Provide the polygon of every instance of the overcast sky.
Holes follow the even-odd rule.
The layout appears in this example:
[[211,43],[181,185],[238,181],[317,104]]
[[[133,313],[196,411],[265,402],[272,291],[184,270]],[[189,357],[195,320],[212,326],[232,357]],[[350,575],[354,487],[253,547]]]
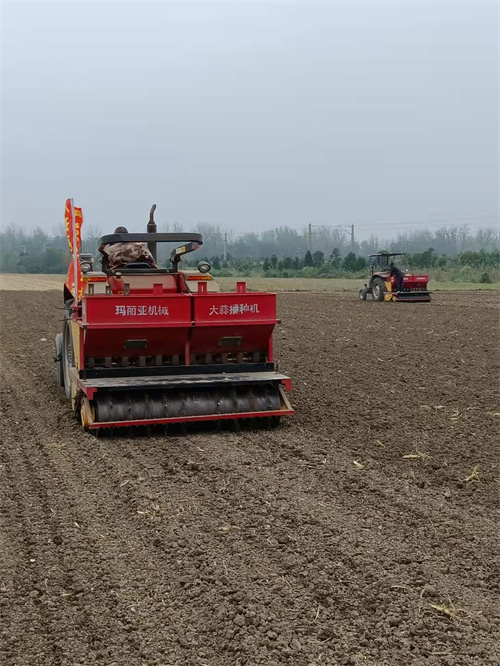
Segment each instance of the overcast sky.
[[140,231],[147,220],[150,205],[157,202],[157,223],[217,222],[238,232],[286,224],[299,228],[308,223],[356,224],[358,238],[372,230],[394,230],[468,222],[472,228],[498,225],[498,5],[497,1],[285,2],[76,2],[2,1],[2,227],[13,222],[52,229],[63,220],[64,200],[72,196],[83,209],[85,221],[108,233],[119,223]]

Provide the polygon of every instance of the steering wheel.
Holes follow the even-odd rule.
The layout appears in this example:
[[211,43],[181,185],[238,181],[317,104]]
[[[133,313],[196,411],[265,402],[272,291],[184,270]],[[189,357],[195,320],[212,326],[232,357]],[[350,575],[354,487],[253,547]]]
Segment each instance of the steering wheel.
[[124,264],[123,268],[127,269],[136,269],[140,270],[153,268],[151,265],[146,262],[132,262],[127,264]]

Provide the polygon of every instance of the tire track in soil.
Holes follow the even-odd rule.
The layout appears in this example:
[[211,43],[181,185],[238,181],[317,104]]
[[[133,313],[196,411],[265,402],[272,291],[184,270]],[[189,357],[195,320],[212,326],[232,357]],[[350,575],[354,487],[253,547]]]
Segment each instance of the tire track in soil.
[[[66,502],[69,501],[70,511],[65,519],[65,524],[72,525],[76,518],[79,524],[79,532],[85,533],[84,528],[85,521],[88,521],[88,514],[94,515],[96,509],[96,505],[88,505],[88,494],[86,500],[87,504],[82,507],[80,511],[74,508],[78,506],[78,501],[74,499],[82,492],[82,489],[86,482],[86,478],[77,478],[73,473],[72,467],[68,460],[63,457],[59,457],[54,461],[50,460],[50,456],[57,452],[57,447],[47,448],[46,451],[43,445],[40,450],[42,460],[38,461],[41,469],[48,461],[51,467],[44,480],[47,487],[51,487],[54,483],[59,484],[64,483],[64,493]],[[34,430],[29,423],[25,428],[28,432],[23,433],[31,448],[33,442],[43,439],[47,441],[54,438],[53,430],[50,429],[55,425],[49,420],[44,431],[41,427],[47,414],[47,412],[41,416],[38,425],[38,430]],[[7,373],[4,372],[7,384],[20,387],[14,399],[14,405],[22,404],[23,398],[29,388],[30,377],[28,377],[24,383],[22,375],[17,374],[15,378],[7,378]],[[134,559],[139,561],[138,569],[141,571],[146,567],[140,566],[142,558],[141,557],[142,550],[141,545],[138,541],[135,542],[129,538],[129,550],[134,553]],[[65,427],[77,434],[77,438],[82,435],[80,429],[76,430],[73,423],[66,419]],[[114,569],[124,569],[125,565],[123,560],[119,556],[113,563]],[[130,576],[130,571],[117,571],[116,576],[121,573],[120,580],[127,580]],[[76,494],[69,491],[67,482],[63,482],[64,479],[70,479],[76,488]],[[126,530],[130,529],[130,513],[128,512],[124,519],[124,526]],[[76,547],[71,550],[69,559],[73,559],[77,549],[82,548],[79,542]],[[131,619],[126,620],[126,632],[132,631],[132,623]],[[95,557],[95,553],[89,553],[88,548],[85,557],[91,560]],[[106,580],[113,579],[109,572],[105,570],[105,574],[101,573]],[[95,445],[95,440],[91,437],[83,435],[83,438]],[[85,460],[79,469],[85,470],[88,460]],[[26,416],[22,413],[18,420],[27,421]],[[149,582],[139,579],[138,587]],[[114,584],[112,582],[111,587],[121,588],[121,583]],[[132,640],[132,644],[137,648],[140,641]],[[112,512],[115,514],[120,512],[115,505]],[[97,491],[97,496],[104,490],[100,487]],[[135,649],[136,659],[139,659],[138,650]],[[40,388],[46,388],[50,391],[52,387],[50,385]],[[87,536],[93,537],[94,535],[87,532]],[[33,455],[33,450],[30,450],[30,455]],[[75,566],[73,561],[70,566]],[[111,508],[108,501],[108,509]],[[76,479],[78,485],[74,484]],[[75,452],[80,452],[76,448]],[[105,497],[105,492],[101,494]]]
[[[88,570],[82,575],[77,566],[89,561],[96,565],[96,554],[90,547],[96,540],[96,533],[91,529],[85,529],[85,524],[88,520],[88,505],[81,511],[73,491],[69,489],[68,482],[72,477],[69,464],[59,465],[51,457],[51,452],[56,451],[56,447],[49,448],[45,445],[51,438],[50,431],[31,425],[27,411],[20,407],[26,387],[18,375],[9,378],[9,369],[2,368],[2,374],[14,388],[14,399],[10,410],[14,423],[24,423],[16,434],[18,445],[16,455],[7,464],[11,469],[14,478],[24,479],[25,484],[16,489],[16,495],[21,507],[21,516],[28,516],[19,532],[26,530],[29,536],[25,543],[33,561],[39,563],[39,569],[34,571],[28,586],[23,587],[17,579],[18,588],[40,609],[39,617],[45,628],[36,634],[53,637],[54,663],[62,663],[69,655],[65,653],[70,646],[71,654],[80,653],[89,664],[97,655],[93,650],[93,644],[104,640],[109,629],[117,631],[112,621],[115,610],[106,621],[106,629],[100,627],[101,620],[85,596],[94,591],[88,581]],[[117,587],[115,574],[98,566],[100,576],[109,579],[111,588]],[[62,638],[67,631],[68,615],[76,635],[72,635],[72,646]],[[35,511],[37,515],[36,525],[45,526],[42,535],[31,528],[31,516]],[[90,594],[95,604],[99,605],[98,596]],[[50,497],[47,492],[48,487],[53,489]],[[28,442],[29,452],[24,446]]]
[[[33,495],[49,503],[60,488],[58,512],[65,520],[55,528],[67,538],[71,559],[52,564],[68,568],[76,583],[87,578],[103,585],[102,598],[80,595],[78,617],[96,617],[96,604],[109,634],[104,638],[92,624],[88,632],[96,638],[92,649],[83,643],[70,647],[60,663],[81,663],[214,664],[340,664],[447,664],[497,663],[498,652],[491,641],[499,625],[475,612],[493,599],[494,588],[477,562],[492,555],[491,542],[467,540],[479,500],[491,501],[491,483],[484,483],[474,496],[459,496],[451,509],[433,488],[416,490],[419,472],[405,480],[410,489],[402,496],[401,466],[395,457],[408,450],[396,446],[391,452],[372,450],[365,470],[352,470],[352,459],[360,447],[358,440],[382,431],[397,442],[395,421],[380,419],[384,412],[371,405],[364,424],[350,413],[348,401],[364,405],[366,383],[359,379],[335,405],[325,402],[319,390],[333,371],[323,357],[320,369],[307,361],[311,335],[303,321],[306,308],[333,331],[318,345],[339,346],[331,341],[344,332],[327,318],[331,303],[346,312],[339,322],[359,322],[360,309],[339,299],[293,295],[279,297],[289,327],[301,336],[307,357],[298,359],[286,336],[278,334],[277,355],[296,380],[295,402],[300,408],[296,420],[278,432],[224,433],[148,440],[140,437],[96,440],[78,430],[52,383],[48,352],[38,361],[32,331],[25,333],[26,362],[19,357],[16,337],[1,341],[7,357],[18,360],[18,368],[7,384],[19,384],[18,399],[30,394],[35,379],[44,397],[36,402],[36,425],[22,420],[17,442],[23,438],[24,468],[19,463],[19,476],[35,476]],[[434,561],[425,559],[437,537],[428,516],[441,531],[446,520],[465,520],[465,543],[456,543],[451,572],[436,574]],[[456,624],[425,612],[425,600],[433,601],[442,588],[461,594],[475,614]],[[36,663],[51,663],[52,634],[66,626],[66,636],[78,636],[79,625],[72,616],[41,626]],[[129,632],[106,605],[114,585],[120,585],[119,611],[136,623]],[[300,410],[301,404],[310,402],[300,382],[311,382],[319,410]],[[39,513],[33,536],[52,534],[45,510]],[[494,524],[481,507],[477,530],[490,529]],[[20,326],[22,310],[9,309],[10,324]],[[65,526],[76,516],[81,528],[68,536]],[[405,410],[410,430],[418,432],[418,420]],[[33,458],[30,439],[40,442],[31,468],[25,463]],[[396,577],[405,577],[405,588],[389,588]],[[369,468],[372,463],[386,464],[384,476]],[[24,299],[32,310],[41,297],[28,295]],[[352,354],[340,362],[342,372],[352,363]],[[357,339],[371,355],[370,338]],[[401,311],[397,311],[397,323],[408,333]],[[424,588],[431,575],[438,577],[430,591]],[[7,449],[12,456],[17,444],[10,436]],[[118,645],[131,633],[128,651]],[[475,575],[488,586],[475,590]],[[465,456],[466,445],[458,445],[457,457]],[[104,531],[105,539],[92,539],[96,530]],[[394,350],[404,366],[403,350]],[[439,558],[445,557],[446,544],[439,549]],[[460,567],[465,555],[469,573]],[[117,541],[128,557],[121,559]],[[487,453],[486,441],[477,456]],[[52,336],[58,325],[50,322]],[[435,469],[436,482],[443,476]]]
[[[93,516],[98,515],[99,507],[89,501],[89,494],[86,495],[86,504],[82,507],[78,507],[78,495],[69,490],[68,481],[80,492],[87,480],[76,475],[72,466],[66,459],[58,457],[54,462],[49,457],[59,450],[55,447],[48,450],[50,454],[42,448],[39,465],[42,469],[44,465],[50,467],[50,472],[46,475],[45,484],[50,486],[56,478],[64,485],[64,497],[69,508],[64,511],[66,526],[78,521],[78,533],[85,534],[90,541],[95,541],[94,532],[89,528],[85,531],[84,524],[89,522],[89,515]],[[127,550],[133,556],[135,571],[119,556],[114,561],[114,578],[110,571],[98,566],[99,575],[107,580],[111,588],[121,588],[120,580],[132,582],[135,588],[148,587],[151,583],[142,575],[153,567],[162,567],[161,556],[156,550],[154,558],[145,553],[144,544],[138,536],[144,531],[142,525],[136,525],[137,531],[132,533],[132,538],[128,537]],[[122,516],[124,528],[128,531],[139,506],[144,497],[144,492],[137,497],[133,495],[129,496],[126,489],[117,497],[111,499],[113,494],[111,490],[113,483],[117,488],[121,479],[117,473],[109,452],[99,456],[98,476],[93,478],[92,484],[99,486],[93,490],[97,495],[106,496],[108,507],[114,517]],[[37,431],[29,427],[29,441],[37,441],[41,438],[50,439],[50,427]],[[135,656],[130,657],[140,660],[140,641],[132,638],[128,640],[134,649]],[[125,619],[129,635],[132,630],[133,621],[129,610]],[[26,387],[17,375],[16,380],[21,387],[15,401],[19,401]],[[90,553],[87,549],[85,556],[91,560],[98,560],[99,551]],[[87,435],[82,435],[83,440],[95,446],[95,440]],[[70,557],[73,561],[76,550],[82,546],[78,543],[71,550]],[[64,589],[73,589],[74,585],[68,580]],[[178,632],[181,636],[184,628],[178,628]],[[81,623],[89,625],[88,618]],[[81,464],[79,469],[85,469],[85,464]],[[107,630],[109,630],[109,622],[106,617]],[[64,540],[67,545],[69,540],[67,536]],[[94,627],[92,632],[99,636]],[[104,481],[104,488],[98,485]],[[84,584],[81,590],[89,586]],[[44,419],[42,417],[39,428]],[[72,424],[66,424],[71,428]],[[85,446],[81,450],[85,452]],[[102,529],[99,525],[96,529]]]

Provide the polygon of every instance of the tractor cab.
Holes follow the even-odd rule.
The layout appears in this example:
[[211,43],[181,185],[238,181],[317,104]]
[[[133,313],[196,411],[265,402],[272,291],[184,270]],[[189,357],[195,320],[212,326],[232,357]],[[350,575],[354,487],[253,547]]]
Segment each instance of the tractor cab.
[[399,258],[405,257],[406,253],[398,252],[380,252],[368,256],[368,263],[371,272],[368,283],[358,291],[360,300],[367,300],[367,296],[371,295],[374,301],[384,301],[427,302],[431,300],[430,294],[427,288],[429,276],[412,274],[407,270],[404,271],[403,287],[402,291],[397,291],[397,279],[395,275],[390,276],[390,263],[397,264]]
[[406,253],[396,253],[380,252],[375,254],[369,255],[369,259],[368,263],[371,268],[371,273],[372,275],[377,272],[380,273],[384,273],[389,271],[389,267],[391,263],[395,263],[396,257],[404,257]]

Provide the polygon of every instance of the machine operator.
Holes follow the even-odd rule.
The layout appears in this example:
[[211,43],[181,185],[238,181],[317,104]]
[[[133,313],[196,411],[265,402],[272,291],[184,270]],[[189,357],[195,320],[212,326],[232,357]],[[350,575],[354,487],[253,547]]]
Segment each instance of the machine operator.
[[[120,242],[112,244],[100,245],[99,250],[103,256],[102,261],[103,270],[114,270],[126,267],[127,264],[138,262],[143,262],[148,264],[153,268],[157,267],[155,260],[148,248],[146,243],[140,242]],[[121,226],[114,230],[114,234],[124,234],[129,233],[125,227]]]
[[391,276],[396,276],[396,290],[401,293],[403,290],[404,273],[400,268],[396,267],[394,263],[390,263],[389,270]]

